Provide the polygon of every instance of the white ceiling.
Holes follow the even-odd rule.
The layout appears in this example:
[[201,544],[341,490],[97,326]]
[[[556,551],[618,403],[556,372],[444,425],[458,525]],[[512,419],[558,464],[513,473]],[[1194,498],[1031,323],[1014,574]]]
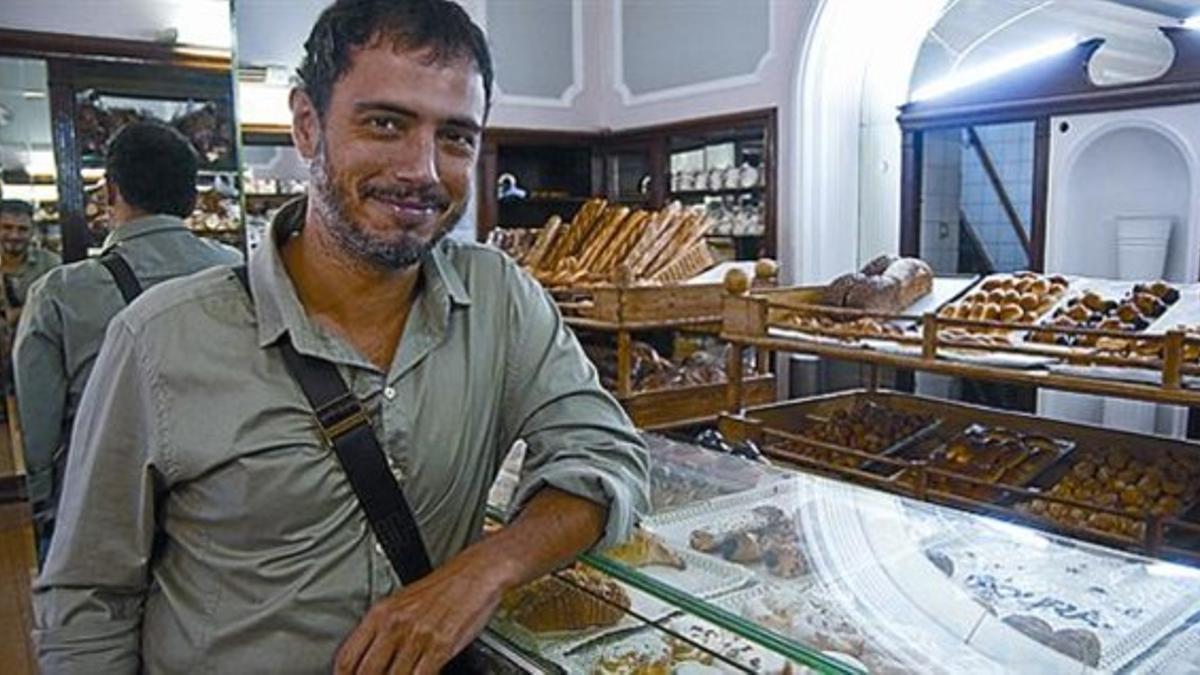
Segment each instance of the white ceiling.
[[1170,44],[1157,29],[1161,26],[1179,25],[1183,19],[1200,14],[1200,0],[949,0],[941,18],[925,40],[912,79],[913,90],[955,71],[987,62],[1002,55],[1054,39],[1072,35],[1082,39],[1101,37],[1107,41],[1091,61],[1091,77],[1099,84],[1114,84],[1152,78],[1167,68],[1174,56]]

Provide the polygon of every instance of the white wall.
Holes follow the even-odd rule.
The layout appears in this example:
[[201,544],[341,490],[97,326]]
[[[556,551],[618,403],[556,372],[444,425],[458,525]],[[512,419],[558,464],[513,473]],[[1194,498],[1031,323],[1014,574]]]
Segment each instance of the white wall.
[[[1200,104],[1061,117],[1052,120],[1047,240],[1047,269],[1093,276],[1116,277],[1116,215],[1160,215],[1174,219],[1166,278],[1176,281],[1195,281],[1200,270],[1196,244],[1200,239],[1200,221],[1194,189],[1200,174]],[[1059,126],[1064,123],[1070,128],[1065,132]]]
[[0,5],[0,27],[5,28],[147,41],[155,39],[162,30],[173,27],[178,31],[178,44],[228,49],[231,43],[229,0],[4,0]]

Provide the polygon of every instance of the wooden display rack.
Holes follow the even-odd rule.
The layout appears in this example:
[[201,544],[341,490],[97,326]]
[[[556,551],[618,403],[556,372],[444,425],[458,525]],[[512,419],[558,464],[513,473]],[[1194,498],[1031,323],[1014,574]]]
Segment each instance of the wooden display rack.
[[[645,429],[660,429],[712,422],[728,407],[726,382],[634,391],[632,378],[633,356],[632,351],[633,333],[637,331],[671,329],[714,335],[720,332],[725,292],[723,283],[645,286],[626,284],[606,284],[577,289],[557,289],[552,292],[568,325],[578,329],[615,333],[617,352],[617,379],[614,394],[638,427]],[[737,364],[731,358],[727,366],[727,377],[739,377],[738,389],[749,404],[762,404],[776,400],[776,386],[767,350],[758,350],[755,372],[745,374],[742,359],[745,350],[736,348]],[[764,289],[775,282],[776,267],[772,265],[759,265],[754,286]]]
[[[729,410],[720,417],[719,428],[730,441],[753,440],[770,456],[809,470],[926,501],[932,501],[1024,522],[1046,530],[1152,555],[1200,563],[1200,505],[1189,505],[1189,512],[1172,519],[1145,517],[1142,537],[1136,540],[1091,529],[1075,528],[1018,510],[1015,505],[1035,498],[1091,512],[1126,517],[1121,511],[1061,498],[1027,487],[986,482],[934,468],[900,454],[878,455],[816,441],[799,434],[797,424],[827,397],[755,405],[735,372],[743,350],[751,348],[800,353],[870,365],[864,394],[886,398],[896,409],[922,412],[961,425],[971,422],[1072,439],[1092,447],[1132,447],[1143,453],[1182,449],[1200,454],[1200,445],[1067,423],[1023,414],[878,390],[880,366],[936,373],[959,378],[995,381],[1184,406],[1200,406],[1200,390],[1185,388],[1182,378],[1200,373],[1200,365],[1183,362],[1183,346],[1198,339],[1174,330],[1164,335],[1135,335],[1136,339],[1161,343],[1163,359],[1137,360],[1023,344],[1001,345],[965,344],[947,340],[939,332],[948,327],[1026,331],[1030,326],[998,322],[943,319],[931,314],[911,316],[818,306],[822,287],[805,287],[750,290],[741,279],[727,279],[721,337],[731,343],[728,391]],[[823,342],[769,333],[772,327],[787,328],[782,319],[788,313],[920,322],[920,335],[865,335],[861,337],[911,346],[912,354],[877,351],[847,343]],[[1075,365],[1098,365],[1158,372],[1159,383],[1137,383],[949,360],[954,349],[1053,357]],[[1131,338],[1130,333],[1038,326],[1038,331]],[[781,447],[796,443],[826,452],[828,460]],[[990,494],[986,500],[963,495],[972,489]]]

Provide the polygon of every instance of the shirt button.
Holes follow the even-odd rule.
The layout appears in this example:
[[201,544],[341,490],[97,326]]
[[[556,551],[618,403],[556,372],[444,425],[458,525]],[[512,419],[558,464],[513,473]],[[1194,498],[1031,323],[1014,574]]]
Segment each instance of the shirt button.
[[384,389],[383,392],[384,397],[388,400],[393,400],[396,396],[396,390],[392,387],[389,386]]

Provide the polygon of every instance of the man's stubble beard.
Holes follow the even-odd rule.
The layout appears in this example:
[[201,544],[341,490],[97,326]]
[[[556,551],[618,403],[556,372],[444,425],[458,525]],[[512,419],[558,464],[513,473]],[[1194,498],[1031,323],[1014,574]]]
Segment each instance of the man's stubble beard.
[[394,271],[406,269],[418,263],[451,231],[465,210],[465,205],[443,215],[444,219],[428,241],[422,241],[406,232],[401,232],[399,237],[392,239],[374,234],[366,227],[357,222],[349,212],[348,199],[343,186],[337,182],[337,176],[329,172],[330,163],[323,135],[318,140],[316,152],[310,166],[311,193],[315,198],[311,202],[335,243],[352,258],[372,266]]

